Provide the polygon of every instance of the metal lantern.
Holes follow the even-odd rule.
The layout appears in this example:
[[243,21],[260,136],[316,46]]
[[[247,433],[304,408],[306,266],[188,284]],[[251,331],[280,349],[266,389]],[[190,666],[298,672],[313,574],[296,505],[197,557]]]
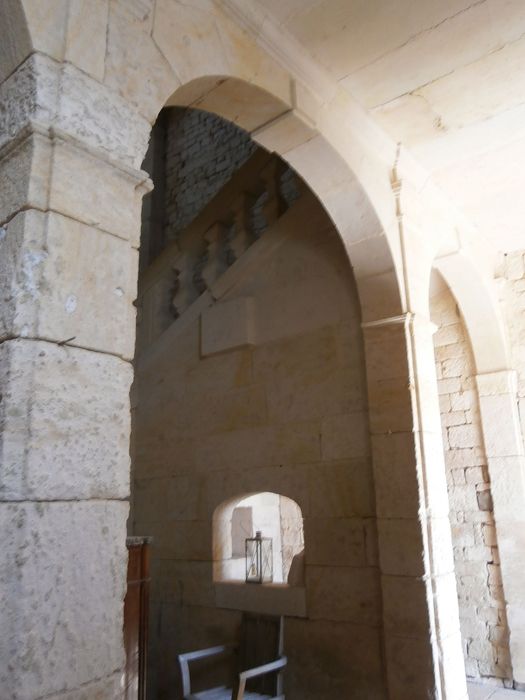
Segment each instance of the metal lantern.
[[272,542],[271,538],[262,537],[261,531],[257,531],[255,538],[248,538],[245,540],[246,556],[246,582],[251,583],[264,583],[273,581],[273,563]]

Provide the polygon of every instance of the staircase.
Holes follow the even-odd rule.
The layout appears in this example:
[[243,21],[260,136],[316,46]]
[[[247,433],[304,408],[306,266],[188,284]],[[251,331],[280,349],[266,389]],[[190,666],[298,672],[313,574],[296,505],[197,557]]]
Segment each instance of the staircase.
[[302,195],[300,183],[291,169],[276,156],[259,148],[210,201],[184,232],[166,248],[149,266],[139,278],[138,301],[137,357],[144,355],[149,347],[180,319],[191,306],[200,307],[196,303],[203,295],[209,294],[220,279],[230,270],[249,257],[246,252],[264,238],[270,228],[274,226]]

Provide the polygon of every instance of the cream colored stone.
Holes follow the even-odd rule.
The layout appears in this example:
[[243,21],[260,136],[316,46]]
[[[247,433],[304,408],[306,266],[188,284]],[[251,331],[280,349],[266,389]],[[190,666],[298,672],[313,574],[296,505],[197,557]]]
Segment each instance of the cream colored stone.
[[[311,105],[306,105],[307,99],[304,94],[306,90],[297,90],[287,69],[282,65],[277,56],[273,56],[251,41],[250,38],[236,22],[232,22],[221,13],[218,17],[217,28],[229,68],[229,75],[234,75],[248,85],[255,85],[260,92],[265,95],[267,100],[270,96],[275,104],[277,113],[282,113],[282,105],[287,109],[294,105],[304,114],[305,109],[309,114]],[[260,119],[257,126],[263,123]]]
[[[119,169],[100,159],[86,153],[82,150],[70,144],[59,142],[55,147],[49,206],[56,211],[86,224],[103,230],[125,240],[138,248],[140,236],[140,212],[144,191],[135,175]],[[75,187],[71,187],[71,182],[75,182]]]
[[33,48],[58,60],[63,59],[63,54],[68,10],[66,0],[52,0],[44,5],[36,0],[23,0],[22,4],[24,8],[25,16],[32,41]]
[[108,8],[109,0],[73,0],[69,5],[65,58],[72,63],[98,80],[102,80],[104,76],[107,34]]
[[[2,116],[3,127],[0,131],[0,147],[35,120],[43,130],[51,127],[63,132],[95,149],[99,149],[110,157],[127,165],[138,168],[145,154],[151,125],[126,101],[82,71],[71,64],[66,64],[61,69],[60,64],[41,54],[34,54],[13,73],[0,88],[2,100],[9,105]],[[123,120],[126,124],[126,129],[120,128]]]
[[[61,74],[61,97],[58,109],[57,126],[92,147],[104,151],[114,160],[121,161],[132,168],[138,169],[145,155],[150,134],[151,124],[129,102],[118,95],[112,90],[70,65],[66,64]],[[121,128],[124,123],[127,128]]]
[[[121,640],[122,630],[122,601],[125,589],[126,554],[125,543],[125,526],[129,506],[124,502],[73,502],[0,503],[0,516],[5,537],[0,576],[3,591],[13,599],[13,606],[2,606],[2,636],[0,642],[0,675],[2,692],[13,698],[31,698],[68,691],[76,698],[81,697],[78,686],[95,682],[123,668],[124,658]],[[79,551],[89,562],[89,567],[79,566]],[[46,613],[38,616],[39,624],[35,624],[35,611],[41,610],[44,603]],[[47,673],[50,666],[54,673]]]
[[476,380],[480,396],[509,395],[515,394],[517,390],[517,373],[514,371],[502,371],[498,372],[477,375]]
[[358,286],[362,309],[362,317],[364,322],[373,322],[379,319],[388,318],[399,315],[403,312],[403,307],[399,296],[400,292],[399,280],[396,271],[392,270],[387,272],[367,277],[360,278],[358,282]]
[[232,499],[241,499],[253,494],[258,494],[266,492],[277,493],[294,501],[300,509],[303,516],[306,517],[311,513],[309,493],[309,485],[304,473],[298,469],[286,469],[282,467],[270,467],[261,469],[247,470],[241,472],[227,471],[211,475],[207,483],[207,495],[209,512],[213,512],[216,507]]
[[494,457],[517,456],[523,455],[524,450],[520,427],[516,401],[512,394],[502,395],[480,396],[480,409],[484,427],[484,438],[486,454],[490,458]]
[[289,105],[265,91],[261,90],[256,86],[241,81],[235,78],[228,78],[214,89],[193,102],[192,106],[214,112],[238,125],[247,131],[253,131],[282,115],[288,111]]
[[[407,102],[421,102],[420,95],[425,95],[440,113],[433,114],[430,108],[422,110],[419,155],[431,170],[450,160],[455,166],[469,152],[484,149],[484,157],[473,163],[436,175],[455,203],[464,204],[498,245],[519,245],[522,216],[519,191],[522,144],[516,127],[520,113],[498,115],[519,102],[520,77],[513,82],[506,75],[509,57],[520,54],[521,44],[517,40],[523,31],[517,2],[508,2],[503,12],[495,2],[469,3],[463,0],[449,0],[434,7],[425,2],[416,8],[382,3],[372,19],[366,8],[332,7],[327,2],[312,3],[260,1],[255,22],[252,3],[227,4],[236,21],[224,19],[225,6],[200,1],[191,6],[159,0],[152,35],[183,82],[207,75],[200,85],[187,88],[200,105],[222,111],[247,126],[271,117],[290,107],[287,92],[290,86],[288,70],[301,76],[307,90],[327,96],[336,92],[336,79],[354,87],[363,101],[370,92],[385,91],[385,100],[411,90],[418,93],[406,97]],[[406,182],[400,200],[404,208],[417,191],[417,207],[410,209],[410,217],[421,226],[420,239],[405,238],[403,254],[409,268],[403,265],[399,243],[408,229],[397,224],[383,236],[378,220],[391,222],[395,219],[394,198],[390,190],[390,178],[398,175],[404,149],[396,157],[394,144],[383,137],[373,120],[349,99],[341,98],[342,88],[335,99],[321,108],[317,124],[323,135],[303,164],[304,170],[343,233],[344,242],[355,244],[353,259],[359,283],[364,322],[374,320],[424,308],[427,302],[427,264],[416,270],[418,252],[438,247],[445,235],[449,246],[449,204],[443,201],[443,211],[434,207],[430,181],[424,172],[417,186],[410,185],[410,198],[404,198]],[[128,16],[124,26],[114,22],[109,33],[108,64],[115,91],[103,89],[68,65],[62,70],[63,89],[56,124],[118,160],[139,164],[149,128],[116,94],[119,90],[140,97],[140,112],[154,115],[168,89],[163,76],[153,74],[165,63],[147,34],[152,30],[151,2],[112,3]],[[295,423],[247,428],[238,435],[213,435],[195,447],[181,438],[178,462],[169,468],[191,472],[197,460],[201,471],[233,466],[246,472],[237,486],[245,488],[271,482],[297,484],[305,475],[277,477],[282,458],[289,467],[321,458],[319,442],[321,423],[350,410],[336,390],[337,410],[329,415],[327,403],[313,416],[317,392],[333,392],[334,380],[307,392],[303,407],[297,398],[291,410]],[[436,442],[435,407],[428,409],[427,399],[434,399],[428,372],[429,353],[418,354],[419,340],[415,337],[416,352],[410,354],[410,373],[395,362],[396,375],[380,379],[368,368],[372,412],[378,410],[373,428],[388,437],[390,430],[413,431],[415,427],[429,432],[420,436],[424,454],[420,458],[417,439],[408,474],[426,484],[432,496],[422,509],[442,502],[443,490],[436,475],[443,462],[432,453],[442,446]],[[458,639],[450,648],[437,645],[436,659],[441,658],[441,668],[426,666],[428,646],[418,648],[405,640],[387,641],[390,681],[389,694],[394,697],[425,696],[434,692],[432,677],[445,679],[435,693],[448,698],[465,697]],[[374,667],[374,681],[364,680],[361,668],[371,662],[349,643],[365,637],[375,662],[380,656],[378,634],[336,629],[330,624],[330,633],[361,662],[357,670],[350,653],[332,654],[333,666],[319,670],[301,697],[322,697],[328,686],[333,697],[348,697],[357,693],[364,697],[382,697],[381,670]],[[108,197],[103,199],[103,221],[97,225],[121,236],[138,220],[138,204],[129,204],[111,178],[95,175],[86,182],[81,178],[87,163],[81,158],[66,171],[61,190],[74,181],[92,192],[114,192],[117,211],[113,219]],[[35,48],[60,58],[78,46],[64,44],[64,5],[60,2],[43,8],[27,1],[25,6]],[[476,418],[471,391],[463,383],[443,400],[443,405],[465,413],[466,422],[448,426],[452,429],[466,425],[468,430],[452,431],[453,445],[463,442],[459,434],[473,436]],[[149,456],[154,470],[167,467],[162,451],[174,445],[174,433],[157,427],[140,446],[144,467]],[[49,84],[49,103],[33,97],[25,101],[31,107],[7,121],[11,134],[35,115],[50,117],[43,120],[54,125],[51,95],[58,69]],[[450,466],[483,465],[485,457],[480,447],[458,447],[450,458]],[[98,207],[94,197],[83,210],[84,196],[66,195],[64,207],[87,223],[93,221],[88,210]],[[397,142],[403,141],[412,107],[407,106],[406,113],[393,110],[389,126]],[[354,410],[362,409],[362,384],[344,372],[338,378],[352,396]],[[286,403],[298,386],[293,382],[275,395],[279,404],[272,417],[284,422],[287,418]],[[229,417],[222,425],[217,417],[217,399],[214,395],[208,415],[213,426],[224,428],[240,405],[227,402]],[[449,354],[464,338],[449,328],[439,336]],[[516,449],[511,454],[506,434],[501,431],[500,453],[489,448],[490,455],[520,454],[517,429],[513,439]],[[376,370],[394,355],[395,343],[384,344],[374,358]],[[479,136],[499,133],[499,143],[513,139],[504,156],[492,153],[495,141]],[[182,394],[175,392],[166,408],[167,415],[184,405]],[[520,359],[521,334],[512,327],[513,357]],[[457,238],[463,247],[470,234],[460,215]],[[462,123],[481,118],[490,123],[475,133]],[[306,308],[318,291],[308,300],[305,292],[315,276],[311,272],[301,288]],[[443,133],[452,126],[465,131],[461,139]],[[28,202],[6,204],[9,216]],[[500,413],[504,402],[492,401],[492,415]],[[318,628],[319,638],[328,650],[327,631]],[[242,388],[246,389],[250,372],[242,368]],[[92,38],[99,47],[105,42],[106,32]],[[277,55],[287,70],[277,66],[267,53]],[[299,303],[284,310],[296,319]],[[409,342],[401,342],[402,356],[411,353]],[[281,22],[293,36],[281,33],[275,25]],[[391,470],[397,470],[403,454],[397,454]],[[239,400],[255,395],[247,390],[236,395]],[[498,357],[493,370],[509,366]],[[383,483],[378,489],[386,499],[389,488]],[[393,248],[393,266],[389,266],[389,241]],[[340,668],[350,664],[352,671],[345,677]],[[476,80],[482,67],[488,80]],[[293,146],[302,149],[306,144],[302,137]],[[494,358],[490,352],[484,352],[485,363]],[[144,22],[138,35],[131,27]],[[336,158],[327,157],[328,142]],[[349,448],[342,435],[338,447]],[[260,466],[265,475],[250,475]],[[362,242],[373,232],[373,244]],[[225,372],[225,383],[231,380],[231,369]],[[283,138],[283,148],[290,150],[291,143]],[[94,71],[101,71],[99,53]],[[251,81],[253,88],[247,90],[243,80]],[[261,94],[260,87],[265,86],[271,94]],[[229,77],[222,85],[216,76]],[[365,186],[356,186],[355,174]],[[162,391],[159,406],[169,392]],[[413,674],[414,659],[421,661]],[[520,301],[511,317],[517,318]],[[198,402],[193,402],[192,411],[198,412]],[[24,192],[23,177],[16,176]],[[336,352],[328,361],[336,365]],[[468,77],[468,97],[463,89]],[[201,98],[211,88],[209,100]],[[231,490],[237,476],[226,485]],[[438,496],[434,497],[434,486],[439,485]],[[151,94],[158,105],[149,104]],[[501,425],[494,421],[496,435]],[[150,66],[154,56],[157,70]],[[78,56],[84,51],[79,41]],[[482,252],[477,262],[484,265]],[[448,76],[440,75],[444,65]],[[378,470],[376,476],[389,477]],[[394,489],[393,498],[402,495]],[[451,159],[451,148],[458,154]],[[472,293],[481,307],[480,297]],[[443,376],[451,374],[449,365]],[[352,676],[353,687],[346,681]],[[20,100],[6,100],[10,105]],[[236,453],[236,443],[243,447]]]
[[[111,356],[49,343],[26,340],[7,340],[1,345],[2,365],[3,422],[8,432],[2,444],[3,469],[0,492],[0,500],[100,498],[126,498],[129,493],[128,433],[130,424],[128,392],[131,381],[130,364]],[[83,396],[83,401],[79,404],[77,396]]]
[[152,36],[155,42],[169,62],[182,84],[203,76],[229,75],[229,69],[221,44],[221,40],[214,19],[213,14],[204,12],[199,8],[171,2],[171,0],[159,0],[156,4],[155,18]]
[[254,140],[263,147],[270,151],[278,153],[285,158],[288,151],[315,137],[315,131],[294,111],[289,111],[257,129],[252,131],[251,135]]
[[497,514],[497,519],[503,522],[507,521],[522,522],[525,518],[525,512],[523,508],[523,500],[525,496],[525,472],[523,458],[517,457],[501,457],[497,458],[491,458],[489,464],[491,480],[491,488],[495,504],[495,510]]
[[[17,215],[5,228],[6,234],[0,245],[5,251],[2,256],[5,265],[4,284],[6,298],[12,298],[12,308],[4,305],[5,314],[0,325],[2,335],[19,335],[27,337],[41,337],[60,342],[71,339],[71,343],[81,347],[110,352],[131,359],[133,355],[134,341],[133,327],[135,311],[131,303],[135,296],[137,253],[123,241],[62,216],[30,210]],[[85,260],[101,261],[86,269]],[[113,329],[113,335],[107,335],[106,326]]]
[[[108,50],[105,63],[104,83],[136,107],[149,121],[154,121],[160,109],[180,84],[179,80],[163,54],[151,37],[151,27],[155,10],[155,2],[142,3],[143,11],[138,14],[127,3],[113,0],[109,6],[109,16],[105,25],[108,29]],[[138,54],[142,57],[139,62],[135,58]]]

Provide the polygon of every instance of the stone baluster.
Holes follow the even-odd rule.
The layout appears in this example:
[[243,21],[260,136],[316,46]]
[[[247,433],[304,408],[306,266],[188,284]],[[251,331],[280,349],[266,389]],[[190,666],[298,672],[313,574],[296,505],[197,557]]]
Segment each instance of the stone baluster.
[[280,177],[284,166],[282,162],[275,158],[270,161],[264,168],[261,173],[261,178],[264,184],[265,191],[267,194],[267,198],[263,206],[263,212],[266,222],[267,227],[271,226],[286,210],[286,203],[281,193],[280,186]]
[[226,251],[226,261],[229,266],[241,257],[254,240],[250,216],[251,209],[254,203],[254,196],[249,193],[243,192],[235,200],[232,207],[233,223],[229,233]]
[[210,288],[214,281],[223,273],[227,266],[226,261],[225,247],[226,227],[223,223],[217,222],[210,227],[204,235],[204,239],[206,247],[205,253],[195,266],[194,270],[193,279],[194,284],[199,294]]
[[282,198],[284,199],[286,208],[292,206],[294,202],[298,200],[301,196],[305,187],[305,183],[297,175],[293,169],[289,167],[284,169],[279,181],[279,185]]
[[195,297],[195,293],[193,279],[193,266],[187,256],[181,256],[171,269],[175,277],[175,283],[171,289],[170,312],[175,319],[179,318],[185,310],[192,302]]

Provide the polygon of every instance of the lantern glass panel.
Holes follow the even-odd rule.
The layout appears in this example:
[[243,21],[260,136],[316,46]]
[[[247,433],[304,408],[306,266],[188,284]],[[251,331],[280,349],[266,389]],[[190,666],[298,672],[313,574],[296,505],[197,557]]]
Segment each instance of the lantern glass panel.
[[263,537],[261,532],[257,531],[255,538],[246,538],[246,582],[253,583],[265,583],[273,581],[273,560],[272,539]]

